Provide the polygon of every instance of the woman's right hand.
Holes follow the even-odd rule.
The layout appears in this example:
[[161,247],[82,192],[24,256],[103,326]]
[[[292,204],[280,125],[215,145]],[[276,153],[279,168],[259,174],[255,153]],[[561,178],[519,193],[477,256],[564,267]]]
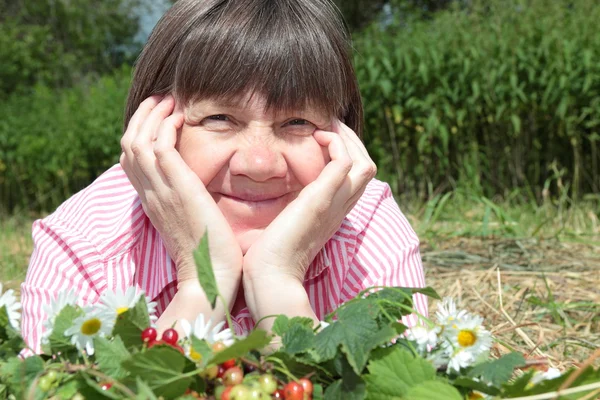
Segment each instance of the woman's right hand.
[[[122,154],[120,160],[121,165],[140,197],[144,211],[160,234],[170,256],[177,266],[177,277],[179,286],[190,280],[197,282],[197,274],[193,256],[193,252],[207,228],[208,230],[210,255],[217,280],[226,281],[229,287],[239,284],[243,259],[241,250],[227,221],[199,178],[184,161],[175,147],[178,131],[183,126],[184,118],[183,112],[175,109],[175,99],[169,95],[164,98],[153,96],[142,102],[132,117],[121,140]],[[220,288],[226,298],[237,294],[237,288]]]

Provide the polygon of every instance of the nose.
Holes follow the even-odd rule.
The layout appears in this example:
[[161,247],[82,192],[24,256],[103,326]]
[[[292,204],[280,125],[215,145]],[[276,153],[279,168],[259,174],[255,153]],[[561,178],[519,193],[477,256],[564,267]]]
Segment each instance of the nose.
[[243,175],[257,182],[264,182],[273,178],[284,178],[287,173],[287,164],[282,153],[278,148],[277,144],[270,141],[264,141],[260,140],[252,143],[246,143],[238,149],[230,160],[230,173],[233,175]]

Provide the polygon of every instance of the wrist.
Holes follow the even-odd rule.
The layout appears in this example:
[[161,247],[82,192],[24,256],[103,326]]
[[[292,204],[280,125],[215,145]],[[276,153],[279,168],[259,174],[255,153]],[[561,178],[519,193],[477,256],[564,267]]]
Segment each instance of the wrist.
[[[258,321],[267,316],[283,314],[292,317],[299,316],[312,318],[317,324],[318,320],[313,310],[307,293],[302,282],[295,277],[283,273],[278,274],[263,274],[259,276],[255,275],[251,277],[244,275],[243,280],[244,290],[248,307],[254,321]],[[267,318],[258,325],[262,329],[270,330],[274,320],[273,318]]]

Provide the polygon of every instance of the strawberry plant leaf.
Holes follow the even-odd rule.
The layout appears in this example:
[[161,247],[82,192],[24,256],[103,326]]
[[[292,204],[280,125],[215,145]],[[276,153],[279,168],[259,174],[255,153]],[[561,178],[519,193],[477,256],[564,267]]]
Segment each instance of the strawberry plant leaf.
[[375,400],[379,400],[402,399],[409,391],[413,387],[423,382],[435,379],[436,373],[434,368],[431,363],[423,359],[415,357],[408,351],[400,346],[394,346],[391,351],[381,352],[379,357],[372,359],[369,363],[367,367],[369,374],[364,376],[367,386],[368,399]]
[[168,346],[157,345],[141,353],[133,354],[130,359],[123,361],[123,367],[129,371],[132,377],[139,377],[147,382],[151,390],[158,396],[162,396],[166,398],[174,398],[183,394],[192,382],[192,378],[182,375],[186,363],[183,355],[176,350]]
[[499,395],[501,391],[497,387],[488,385],[488,384],[483,382],[479,380],[475,380],[471,378],[463,376],[460,376],[453,381],[454,386],[456,386],[468,389],[475,390],[494,396]]
[[293,326],[297,324],[308,327],[312,330],[314,322],[311,318],[305,317],[294,317],[290,319],[285,315],[282,314],[276,317],[272,329],[273,333],[279,336],[283,337],[286,332]]
[[0,357],[14,356],[17,355],[24,346],[24,343],[21,336],[18,331],[13,328],[9,321],[8,314],[5,305],[0,308]]
[[13,393],[15,393],[17,398],[25,398],[25,395],[21,396],[20,394],[24,394],[31,386],[33,381],[44,369],[44,361],[38,356],[33,356],[23,359],[25,360],[15,357],[11,357],[6,363],[2,363],[0,367],[0,375],[2,378],[3,382],[7,384]]
[[234,359],[242,357],[252,350],[261,349],[270,343],[271,337],[266,331],[257,329],[253,331],[245,338],[237,341],[227,348],[215,354],[208,364],[219,364],[230,359]]
[[205,363],[213,357],[213,351],[209,344],[204,340],[199,340],[196,336],[192,335],[191,340],[191,350],[192,350],[201,356],[200,362],[201,360],[202,365],[206,365]]
[[127,371],[122,366],[122,362],[126,360],[131,356],[124,344],[120,336],[116,336],[112,342],[105,338],[99,337],[94,340],[95,354],[98,365],[104,373],[116,379],[121,379],[127,376]]
[[525,390],[531,379],[535,373],[535,370],[531,369],[521,376],[510,382],[504,383],[502,389],[503,389],[502,393],[503,397],[509,398],[522,396]]
[[344,387],[343,381],[341,379],[336,381],[332,384],[327,387],[324,394],[324,400],[361,400],[365,399],[366,393],[364,387],[364,382],[356,386],[353,391],[349,388]]
[[445,382],[437,380],[429,380],[431,381],[426,381],[410,388],[404,397],[404,399],[417,400],[429,400],[433,399],[456,400],[463,400],[463,398],[457,389],[451,385]]
[[49,344],[42,347],[45,353],[51,354],[55,354],[59,352],[64,353],[76,352],[76,347],[71,342],[70,338],[65,336],[64,332],[73,325],[74,320],[84,312],[70,305],[66,305],[55,318],[52,332],[49,338]]
[[286,315],[282,314],[277,316],[273,324],[272,329],[273,333],[277,335],[278,336],[283,336],[285,332],[289,329],[289,319]]
[[337,312],[338,319],[315,336],[315,355],[319,357],[319,361],[326,361],[334,358],[340,346],[342,351],[346,354],[349,363],[357,374],[361,374],[368,359],[372,349],[392,339],[396,334],[395,330],[389,326],[380,327],[373,317],[377,315],[376,306],[370,302],[363,301],[348,304]]
[[413,288],[409,289],[411,290],[413,294],[418,293],[420,293],[428,297],[438,300],[442,300],[439,294],[431,287],[427,287],[423,288]]
[[468,377],[474,378],[478,378],[499,388],[501,384],[509,380],[511,377],[515,368],[520,367],[525,365],[525,358],[519,353],[514,352],[505,355],[502,357],[496,360],[484,362],[477,365],[468,372]]
[[136,400],[158,400],[156,396],[152,390],[145,381],[138,376],[136,377],[137,395]]
[[290,354],[294,354],[303,352],[313,347],[315,334],[312,329],[301,323],[294,323],[282,337],[282,342],[284,351]]
[[194,258],[199,281],[213,309],[215,308],[218,291],[211,260],[210,258],[208,232],[206,231],[201,240],[198,246],[194,251]]

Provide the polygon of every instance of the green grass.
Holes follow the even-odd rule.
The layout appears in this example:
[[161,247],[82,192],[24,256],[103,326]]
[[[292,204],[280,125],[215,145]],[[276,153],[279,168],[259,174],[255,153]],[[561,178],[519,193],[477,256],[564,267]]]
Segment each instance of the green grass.
[[541,240],[555,239],[562,242],[600,245],[600,195],[590,195],[576,203],[565,197],[554,200],[547,199],[541,206],[517,193],[505,199],[491,199],[460,190],[440,195],[433,196],[431,200],[425,203],[408,203],[404,208],[420,239],[434,241],[457,237],[520,238],[535,238]]
[[20,215],[13,216],[0,216],[0,281],[10,288],[17,288],[22,280],[24,280],[33,245],[31,237],[31,230],[32,218]]

